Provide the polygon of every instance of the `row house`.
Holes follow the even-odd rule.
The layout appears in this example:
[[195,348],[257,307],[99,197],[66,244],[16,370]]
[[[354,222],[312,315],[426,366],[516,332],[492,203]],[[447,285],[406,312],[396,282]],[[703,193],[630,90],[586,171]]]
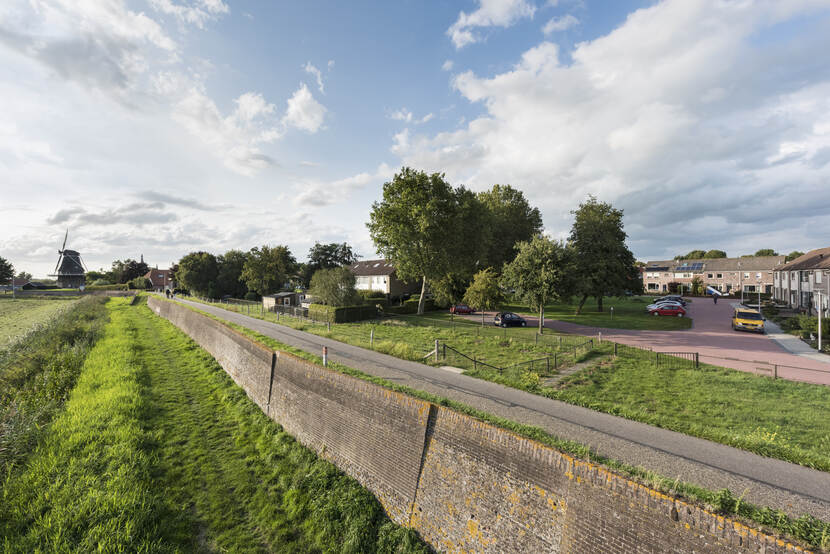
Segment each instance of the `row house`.
[[420,282],[408,283],[399,279],[396,274],[396,269],[392,263],[385,259],[360,261],[353,264],[349,268],[356,278],[355,288],[359,290],[383,292],[388,297],[399,297],[406,294],[413,294],[420,291]]
[[806,310],[812,313],[817,307],[817,302],[820,297],[822,309],[827,309],[829,304],[828,299],[830,295],[830,247],[810,251],[786,264],[774,272],[774,299],[788,305],[793,309]]
[[699,277],[705,286],[710,286],[724,293],[763,293],[772,294],[774,286],[774,270],[783,265],[786,256],[761,256],[757,257],[723,258],[706,259],[649,261],[642,271],[644,291],[654,293],[668,292],[670,283],[675,282],[683,285],[684,290],[689,290],[694,279]]

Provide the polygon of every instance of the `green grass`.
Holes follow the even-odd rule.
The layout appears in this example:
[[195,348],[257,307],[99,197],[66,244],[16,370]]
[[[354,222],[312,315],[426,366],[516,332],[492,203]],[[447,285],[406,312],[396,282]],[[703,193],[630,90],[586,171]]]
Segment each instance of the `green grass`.
[[145,305],[131,306],[131,299],[110,300],[111,324],[90,354],[64,412],[57,419],[23,471],[6,475],[0,505],[0,542],[5,552],[70,551],[188,552],[193,551],[280,552],[425,552],[429,550],[413,533],[390,522],[376,499],[356,482],[294,440],[259,410],[208,354],[168,322],[155,316]]
[[[545,318],[592,327],[619,329],[650,330],[676,330],[692,328],[692,319],[688,317],[652,316],[645,312],[645,307],[653,302],[653,297],[643,296],[633,297],[603,297],[603,312],[598,312],[595,298],[589,298],[583,307],[581,315],[574,314],[579,301],[573,301],[558,303],[552,303],[545,306]],[[503,309],[531,316],[538,316],[538,311],[532,311],[526,305],[516,304],[508,304]],[[612,317],[610,307],[615,309]]]
[[[757,506],[742,500],[742,492],[737,495],[727,489],[715,491],[674,479],[600,455],[583,444],[557,437],[541,428],[516,422],[490,414],[451,399],[401,385],[334,362],[329,362],[328,367],[333,370],[418,398],[443,406],[513,432],[579,458],[601,464],[617,472],[662,492],[689,500],[708,509],[744,520],[793,537],[814,547],[830,548],[830,523],[805,514],[797,518],[791,517],[781,510]],[[193,307],[184,305],[188,308],[221,322],[253,339],[274,349],[288,352],[318,364],[322,362],[320,357],[282,343],[276,340]],[[597,351],[607,354],[608,342],[582,358],[597,356]],[[539,392],[539,385],[527,387],[518,382],[513,384]]]
[[72,299],[67,299],[56,297],[52,299],[40,298],[20,298],[14,299],[10,296],[0,296],[0,350],[4,349],[28,333],[32,328],[44,323],[52,317],[72,304]]
[[62,308],[58,311],[52,311],[48,319],[42,320],[18,341],[0,352],[0,475],[5,474],[28,456],[53,417],[59,412],[75,384],[85,358],[99,336],[107,320],[106,298],[88,298],[77,302],[49,302]]

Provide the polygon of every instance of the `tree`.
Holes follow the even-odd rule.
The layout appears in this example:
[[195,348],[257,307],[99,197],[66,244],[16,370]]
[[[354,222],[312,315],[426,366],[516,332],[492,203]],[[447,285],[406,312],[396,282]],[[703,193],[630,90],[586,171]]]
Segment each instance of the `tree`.
[[241,274],[241,278],[246,284],[248,289],[257,293],[262,296],[281,288],[288,278],[296,269],[297,263],[287,246],[281,246],[272,247],[265,245],[260,248],[256,247],[252,248],[249,253]]
[[187,254],[179,261],[176,274],[177,284],[194,294],[213,298],[217,296],[216,281],[218,274],[218,263],[216,257],[211,253],[200,251]]
[[444,278],[458,268],[460,259],[469,257],[462,252],[467,243],[458,231],[463,223],[458,193],[445,181],[443,174],[435,173],[428,175],[424,172],[405,167],[390,181],[383,185],[383,201],[373,203],[368,229],[378,252],[394,264],[398,277],[404,280],[421,279],[421,292],[417,314],[423,314],[428,283]]
[[704,286],[703,279],[699,276],[696,275],[692,280],[690,284],[691,292],[692,294],[697,295],[702,294]]
[[688,253],[684,255],[678,255],[673,259],[677,260],[698,259],[705,257],[706,252],[703,250],[693,250]]
[[22,271],[17,274],[16,279],[24,280],[29,281],[33,278],[31,273],[25,272],[26,271]]
[[109,283],[111,276],[111,272],[93,271],[95,270],[86,272],[86,281],[90,283],[96,281],[106,281]]
[[785,261],[785,262],[789,262],[799,257],[804,255],[804,253],[796,250],[791,252],[786,256]]
[[504,297],[498,282],[498,277],[493,268],[487,268],[476,273],[471,284],[464,295],[463,300],[466,304],[480,310],[489,310],[498,308],[504,301]]
[[332,306],[346,306],[360,303],[360,298],[355,288],[355,276],[347,266],[317,270],[311,278],[310,294],[314,297],[315,301]]
[[112,274],[113,280],[117,283],[127,283],[131,280],[144,275],[149,271],[149,267],[144,261],[136,261],[132,259],[128,259],[123,262],[119,260],[114,261],[112,265]]
[[216,291],[219,296],[229,295],[235,298],[243,298],[248,290],[244,283],[241,280],[241,276],[245,263],[248,258],[248,254],[239,250],[232,249],[217,258],[217,268]]
[[129,281],[128,285],[130,289],[141,290],[146,290],[152,288],[152,282],[148,278],[141,276],[143,277],[137,277]]
[[708,259],[727,258],[727,253],[722,250],[717,250],[713,249],[708,251],[704,254],[703,258]]
[[13,284],[14,272],[14,268],[11,262],[0,256],[0,283],[8,283]]
[[575,313],[579,314],[585,302],[590,295],[596,297],[598,311],[603,312],[602,300],[604,296],[616,296],[641,288],[642,281],[636,268],[634,256],[625,243],[627,236],[623,229],[623,212],[604,202],[598,202],[595,197],[590,196],[573,213],[575,218],[569,238],[569,244],[574,250],[574,259],[575,275],[578,285],[578,291],[582,296]]
[[524,196],[522,192],[508,185],[495,184],[491,190],[478,193],[478,199],[482,208],[486,210],[487,224],[486,228],[488,232],[483,237],[487,242],[483,265],[495,268],[500,268],[515,257],[516,252],[515,248],[517,243],[530,240],[542,232],[542,218],[538,208],[532,207]]
[[572,289],[572,251],[559,241],[555,241],[543,236],[538,236],[527,242],[517,244],[518,252],[514,260],[504,266],[502,274],[501,284],[506,288],[515,290],[515,294],[530,306],[530,308],[539,312],[539,332],[542,333],[544,322],[544,310],[546,303],[570,296]]
[[304,286],[309,286],[311,278],[315,272],[321,269],[325,269],[351,265],[358,261],[360,256],[353,251],[352,247],[345,243],[334,243],[322,244],[315,241],[315,245],[309,250],[308,261],[301,269],[301,275]]
[[755,252],[754,256],[758,257],[763,256],[777,256],[779,255],[775,250],[771,249],[759,249],[759,250]]

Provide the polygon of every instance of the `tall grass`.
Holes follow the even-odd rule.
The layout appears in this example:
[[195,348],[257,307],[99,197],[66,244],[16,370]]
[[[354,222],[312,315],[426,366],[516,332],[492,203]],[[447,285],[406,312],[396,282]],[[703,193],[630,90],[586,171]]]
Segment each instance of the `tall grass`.
[[75,383],[85,358],[99,336],[107,320],[106,299],[89,297],[80,301],[71,303],[58,302],[61,310],[48,319],[40,323],[15,344],[0,352],[0,474],[4,474],[30,454],[46,426],[63,405]]

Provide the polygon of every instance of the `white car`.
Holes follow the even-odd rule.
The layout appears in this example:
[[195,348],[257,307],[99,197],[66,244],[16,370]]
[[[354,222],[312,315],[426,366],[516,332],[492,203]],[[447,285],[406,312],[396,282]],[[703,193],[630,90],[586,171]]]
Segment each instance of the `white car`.
[[663,301],[657,302],[646,307],[646,311],[651,311],[660,307],[669,306],[678,306],[683,307],[681,303],[674,301],[666,300],[668,301]]

